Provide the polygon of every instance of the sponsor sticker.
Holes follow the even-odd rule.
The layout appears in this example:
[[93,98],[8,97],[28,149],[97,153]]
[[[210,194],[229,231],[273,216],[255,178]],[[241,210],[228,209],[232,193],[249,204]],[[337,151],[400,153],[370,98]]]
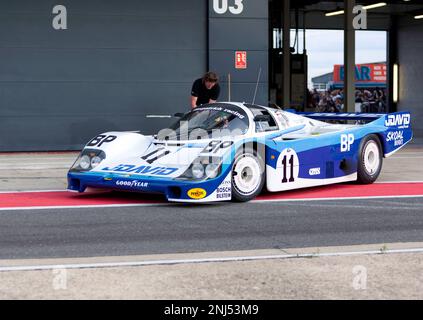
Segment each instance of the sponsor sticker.
[[298,177],[299,177],[299,173],[300,163],[298,155],[293,149],[287,148],[280,153],[279,158],[277,164],[278,171],[279,171],[282,178],[281,181],[282,184],[295,182]]
[[144,182],[133,180],[131,181],[117,180],[115,184],[118,186],[134,187],[143,188],[149,187],[148,186],[148,182]]
[[394,126],[398,126],[400,128],[408,128],[408,127],[410,124],[410,114],[394,114],[392,115],[387,115],[387,117],[385,121],[385,126],[390,127]]
[[340,149],[341,152],[348,152],[351,150],[351,146],[352,146],[355,140],[355,138],[353,134],[341,134],[341,138]]
[[201,199],[205,198],[207,194],[206,190],[205,190],[201,188],[193,188],[188,191],[187,194],[191,199]]
[[216,195],[218,199],[230,199],[231,197],[232,192],[231,187],[231,182],[229,181],[223,181],[221,185],[217,188],[217,192]]
[[230,186],[228,187],[219,187],[217,188],[217,192],[216,197],[219,199],[230,199],[231,197],[231,188]]
[[177,171],[179,169],[177,168],[158,167],[152,166],[146,166],[144,165],[140,166],[125,164],[121,164],[113,168],[105,167],[101,169],[102,171],[115,172],[122,172],[135,174],[152,175],[163,176],[167,176]]
[[403,135],[403,131],[391,131],[393,132],[388,132],[386,139],[387,142],[389,142],[393,141],[394,142],[394,146],[398,146],[403,145],[404,138]]
[[228,174],[228,175],[217,188],[216,191],[216,197],[217,199],[226,200],[230,200],[232,197],[231,178],[231,174]]
[[318,168],[311,168],[309,171],[309,175],[312,176],[320,175],[321,171],[321,168],[320,167]]

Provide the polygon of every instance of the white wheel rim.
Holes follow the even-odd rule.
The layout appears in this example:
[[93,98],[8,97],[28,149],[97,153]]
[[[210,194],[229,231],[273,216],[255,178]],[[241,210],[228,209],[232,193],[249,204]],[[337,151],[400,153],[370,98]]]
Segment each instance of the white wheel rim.
[[248,154],[244,154],[237,159],[234,166],[233,173],[233,178],[234,186],[238,191],[244,195],[248,195],[252,194],[259,188],[261,181],[261,169],[257,159],[252,155]]
[[379,149],[377,145],[374,141],[369,141],[366,146],[365,148],[364,157],[363,162],[364,160],[364,167],[366,171],[369,175],[374,175],[378,169],[380,165],[380,160]]

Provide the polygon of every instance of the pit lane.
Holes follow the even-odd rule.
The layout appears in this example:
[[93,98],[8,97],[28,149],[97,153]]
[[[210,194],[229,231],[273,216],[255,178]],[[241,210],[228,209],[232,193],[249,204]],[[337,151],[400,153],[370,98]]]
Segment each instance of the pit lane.
[[156,204],[152,206],[133,206],[101,207],[31,210],[5,210],[0,213],[0,259],[56,258],[142,255],[151,254],[246,250],[278,248],[292,248],[404,242],[423,242],[423,197],[405,197],[396,199],[390,198],[307,201],[298,200],[286,202],[269,201],[239,204],[227,203],[200,206],[167,204]]
[[[8,192],[0,194],[1,209],[0,214],[0,259],[90,257],[242,250],[292,248],[423,241],[423,183],[418,180],[423,177],[420,163],[423,156],[421,150],[408,149],[385,161],[380,183],[369,186],[347,184],[302,190],[288,193],[263,195],[256,201],[248,203],[221,203],[197,206],[165,203],[162,198],[149,196],[140,199],[138,195],[115,193],[91,195],[80,195],[63,192]],[[50,162],[44,159],[46,166]],[[63,204],[63,196],[67,202]]]

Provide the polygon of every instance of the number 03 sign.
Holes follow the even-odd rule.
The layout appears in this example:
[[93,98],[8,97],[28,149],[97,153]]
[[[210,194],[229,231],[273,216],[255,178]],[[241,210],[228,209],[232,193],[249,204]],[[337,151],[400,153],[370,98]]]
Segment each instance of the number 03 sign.
[[243,0],[213,0],[213,7],[214,11],[218,14],[225,14],[229,9],[229,12],[235,15],[241,14],[242,13],[244,9]]

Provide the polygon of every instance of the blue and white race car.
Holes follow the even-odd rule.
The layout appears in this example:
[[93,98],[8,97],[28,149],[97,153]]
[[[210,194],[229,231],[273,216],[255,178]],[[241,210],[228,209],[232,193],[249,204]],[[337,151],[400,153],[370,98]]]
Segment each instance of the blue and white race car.
[[410,113],[374,114],[348,113],[339,114],[311,113],[297,113],[256,105],[229,102],[203,105],[185,114],[171,127],[160,131],[157,135],[147,136],[137,132],[108,132],[97,136],[87,143],[68,174],[68,190],[83,192],[89,187],[95,188],[164,194],[169,201],[188,202],[207,202],[227,200],[248,201],[254,198],[265,188],[271,192],[275,192],[352,181],[368,184],[375,181],[381,171],[383,158],[392,155],[412,139],[411,120]]

